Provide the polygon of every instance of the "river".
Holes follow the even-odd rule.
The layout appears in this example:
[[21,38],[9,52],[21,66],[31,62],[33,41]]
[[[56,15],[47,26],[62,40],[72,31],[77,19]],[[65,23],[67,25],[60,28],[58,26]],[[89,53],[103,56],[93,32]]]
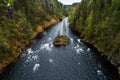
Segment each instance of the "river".
[[[104,59],[97,55],[96,52],[95,52],[86,46],[82,43],[78,36],[75,35],[69,27],[68,18],[65,18],[65,19],[57,24],[48,29],[33,40],[33,42],[23,51],[21,56],[20,58],[11,68],[5,75],[3,78],[3,80],[118,80],[118,77],[114,68],[111,64],[107,63],[107,61],[104,61]],[[66,28],[67,32],[66,32],[68,37],[70,38],[71,42],[68,46],[55,47],[53,44],[53,41],[56,36],[61,29],[62,32],[62,29],[63,21],[65,21]]]

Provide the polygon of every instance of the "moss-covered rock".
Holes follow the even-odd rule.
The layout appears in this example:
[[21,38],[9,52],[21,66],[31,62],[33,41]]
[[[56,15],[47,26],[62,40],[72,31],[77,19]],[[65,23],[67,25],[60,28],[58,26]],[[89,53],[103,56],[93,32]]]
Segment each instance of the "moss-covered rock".
[[69,44],[70,42],[69,38],[66,36],[58,36],[56,37],[55,38],[53,44],[56,46],[65,46]]

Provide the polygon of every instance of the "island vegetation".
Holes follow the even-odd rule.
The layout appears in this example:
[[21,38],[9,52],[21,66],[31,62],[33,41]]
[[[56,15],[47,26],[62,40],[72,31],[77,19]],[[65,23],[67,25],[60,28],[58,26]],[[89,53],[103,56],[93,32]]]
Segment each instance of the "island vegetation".
[[61,45],[65,46],[69,44],[69,38],[66,36],[58,36],[54,39],[54,43],[52,43],[56,46],[61,46]]

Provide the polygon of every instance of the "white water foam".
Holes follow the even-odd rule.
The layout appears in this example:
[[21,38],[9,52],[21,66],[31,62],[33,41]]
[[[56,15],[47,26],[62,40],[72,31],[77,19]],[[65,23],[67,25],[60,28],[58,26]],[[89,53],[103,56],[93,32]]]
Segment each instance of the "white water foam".
[[81,40],[79,39],[76,40],[78,41],[76,42],[81,43]]
[[50,44],[50,46],[52,49],[54,45],[52,44]]
[[76,49],[80,47],[78,43],[74,48]]
[[50,37],[49,36],[48,41],[51,41],[53,39]]
[[52,63],[54,62],[54,60],[50,58],[49,57],[49,62]]
[[76,49],[76,53],[79,54],[82,52],[83,52],[85,51],[81,48],[77,48],[79,49]]
[[88,47],[87,52],[90,52],[91,49],[89,48]]
[[73,43],[73,38],[70,38],[71,43]]
[[78,43],[74,48],[77,54],[80,54],[81,52],[85,52],[84,51],[80,46]]
[[26,59],[25,63],[27,63],[31,61],[32,62],[33,61],[37,61],[38,59],[38,55],[28,55]]
[[33,72],[37,71],[39,69],[40,65],[41,64],[35,64],[33,68]]
[[33,52],[31,48],[27,49],[28,54],[32,54]]
[[104,73],[100,70],[97,70],[98,75],[100,75]]
[[34,53],[38,52],[38,50],[34,52],[34,50],[33,52],[31,48],[28,49],[27,50],[28,54],[26,55],[26,59],[25,63],[27,63],[31,61],[31,63],[34,59],[34,61],[37,60],[38,60],[38,55]]
[[80,63],[79,61],[78,65],[82,64]]
[[34,60],[37,60],[38,59],[38,55],[34,55],[36,56],[32,56],[33,61]]
[[51,45],[47,43],[43,45],[41,45],[40,49],[42,50],[46,49],[44,50],[51,51],[52,50],[50,46]]
[[76,53],[79,54],[80,53],[79,50],[80,49],[76,49]]

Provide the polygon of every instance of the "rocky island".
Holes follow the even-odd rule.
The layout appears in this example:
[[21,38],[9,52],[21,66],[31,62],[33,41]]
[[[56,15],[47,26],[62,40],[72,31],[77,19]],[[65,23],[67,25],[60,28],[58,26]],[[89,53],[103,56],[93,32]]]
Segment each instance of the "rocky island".
[[70,42],[69,38],[66,36],[58,36],[56,37],[55,38],[53,44],[56,46],[61,46],[61,45],[65,46],[69,44]]
[[66,29],[65,22],[63,22],[63,30],[61,35],[59,30],[58,33],[59,34],[55,37],[54,42],[53,41],[54,46],[66,46],[70,43],[70,39],[67,37],[66,33]]

